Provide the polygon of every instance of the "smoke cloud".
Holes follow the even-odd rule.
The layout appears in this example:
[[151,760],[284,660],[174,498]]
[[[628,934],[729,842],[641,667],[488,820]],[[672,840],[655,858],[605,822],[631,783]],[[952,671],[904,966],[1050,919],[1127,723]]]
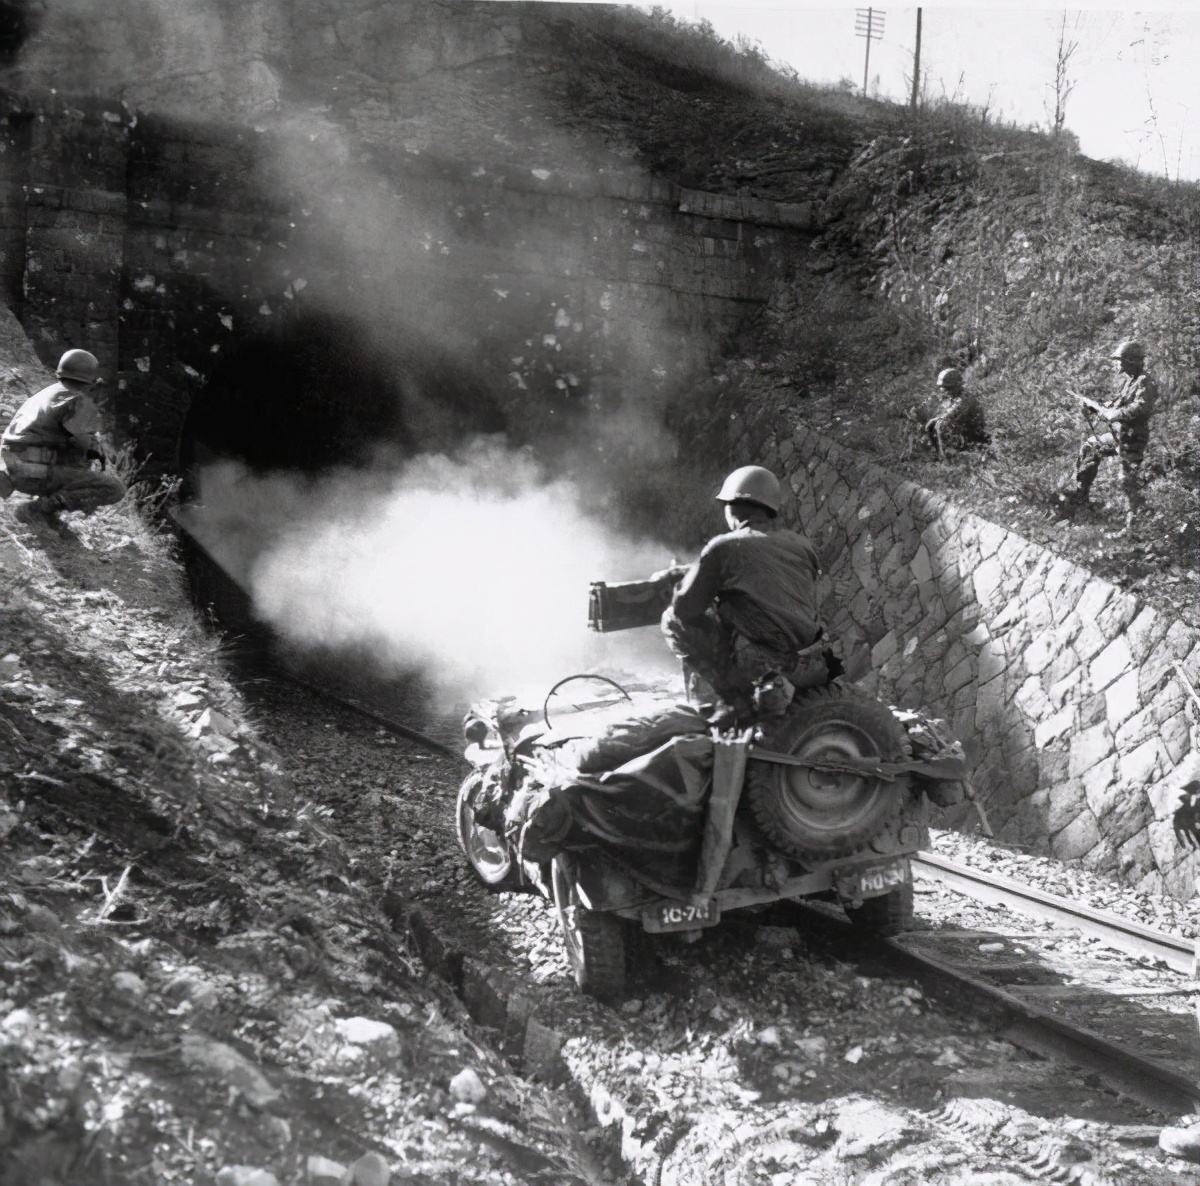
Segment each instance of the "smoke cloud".
[[642,578],[671,560],[667,549],[652,542],[624,540],[589,515],[571,481],[546,479],[535,459],[490,439],[473,442],[456,456],[419,456],[398,471],[343,471],[311,480],[283,474],[255,475],[236,462],[219,462],[202,471],[198,501],[188,511],[188,526],[251,594],[256,613],[284,638],[300,648],[348,649],[373,655],[381,675],[421,670],[446,703],[487,694],[544,691],[564,675],[598,668],[611,672],[667,673],[676,667],[657,632],[649,629],[602,637],[586,628],[588,582]]

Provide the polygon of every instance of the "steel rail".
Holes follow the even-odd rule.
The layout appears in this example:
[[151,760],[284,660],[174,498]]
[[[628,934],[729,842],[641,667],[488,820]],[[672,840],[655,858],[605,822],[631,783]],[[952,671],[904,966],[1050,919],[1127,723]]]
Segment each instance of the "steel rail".
[[912,859],[913,869],[979,902],[997,905],[1072,928],[1115,949],[1131,955],[1159,960],[1175,971],[1196,975],[1197,947],[1195,940],[1182,938],[1162,932],[1107,911],[1097,909],[998,875],[967,867],[938,854],[926,851]]

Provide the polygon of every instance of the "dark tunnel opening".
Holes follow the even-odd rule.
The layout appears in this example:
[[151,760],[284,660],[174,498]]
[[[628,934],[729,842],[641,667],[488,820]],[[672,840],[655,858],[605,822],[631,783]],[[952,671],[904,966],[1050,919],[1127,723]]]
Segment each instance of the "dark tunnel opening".
[[37,29],[39,13],[37,8],[27,0],[0,0],[0,67],[11,65],[18,57],[24,45]]
[[406,457],[422,451],[450,449],[467,436],[506,431],[506,418],[493,397],[459,360],[449,358],[432,343],[408,340],[400,334],[386,347],[349,321],[324,311],[299,311],[273,327],[245,335],[225,353],[189,409],[180,439],[179,466],[184,474],[213,456],[237,458],[256,470],[284,469],[313,474],[338,466],[362,467],[383,455]]

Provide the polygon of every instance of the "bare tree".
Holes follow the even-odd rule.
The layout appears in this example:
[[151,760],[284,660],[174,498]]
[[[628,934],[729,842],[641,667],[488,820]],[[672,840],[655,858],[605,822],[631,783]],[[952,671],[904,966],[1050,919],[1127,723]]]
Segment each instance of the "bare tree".
[[1076,80],[1069,77],[1068,73],[1070,62],[1079,47],[1078,41],[1068,38],[1066,32],[1067,14],[1064,10],[1060,30],[1060,36],[1057,49],[1054,88],[1053,132],[1055,136],[1061,135],[1065,122],[1067,102],[1076,85]]

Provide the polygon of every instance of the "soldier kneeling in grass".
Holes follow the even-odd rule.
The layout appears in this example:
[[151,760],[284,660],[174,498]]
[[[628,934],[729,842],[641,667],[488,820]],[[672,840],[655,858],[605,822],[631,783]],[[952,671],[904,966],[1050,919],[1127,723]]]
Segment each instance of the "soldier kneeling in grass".
[[[98,436],[102,426],[100,411],[92,395],[98,380],[98,360],[89,352],[73,348],[62,356],[56,372],[59,381],[37,392],[20,407],[0,438],[0,498],[8,498],[14,491],[33,496],[15,509],[14,516],[21,522],[50,521],[63,511],[91,512],[102,506],[119,502],[127,492],[124,483],[108,467]],[[100,462],[100,470],[92,469],[93,460]]]
[[978,446],[987,446],[991,442],[982,405],[977,396],[965,392],[961,372],[956,368],[945,368],[938,374],[937,383],[940,405],[935,414],[928,418],[922,417],[922,430],[930,445],[936,449],[940,458],[944,460],[947,448],[959,451]]

